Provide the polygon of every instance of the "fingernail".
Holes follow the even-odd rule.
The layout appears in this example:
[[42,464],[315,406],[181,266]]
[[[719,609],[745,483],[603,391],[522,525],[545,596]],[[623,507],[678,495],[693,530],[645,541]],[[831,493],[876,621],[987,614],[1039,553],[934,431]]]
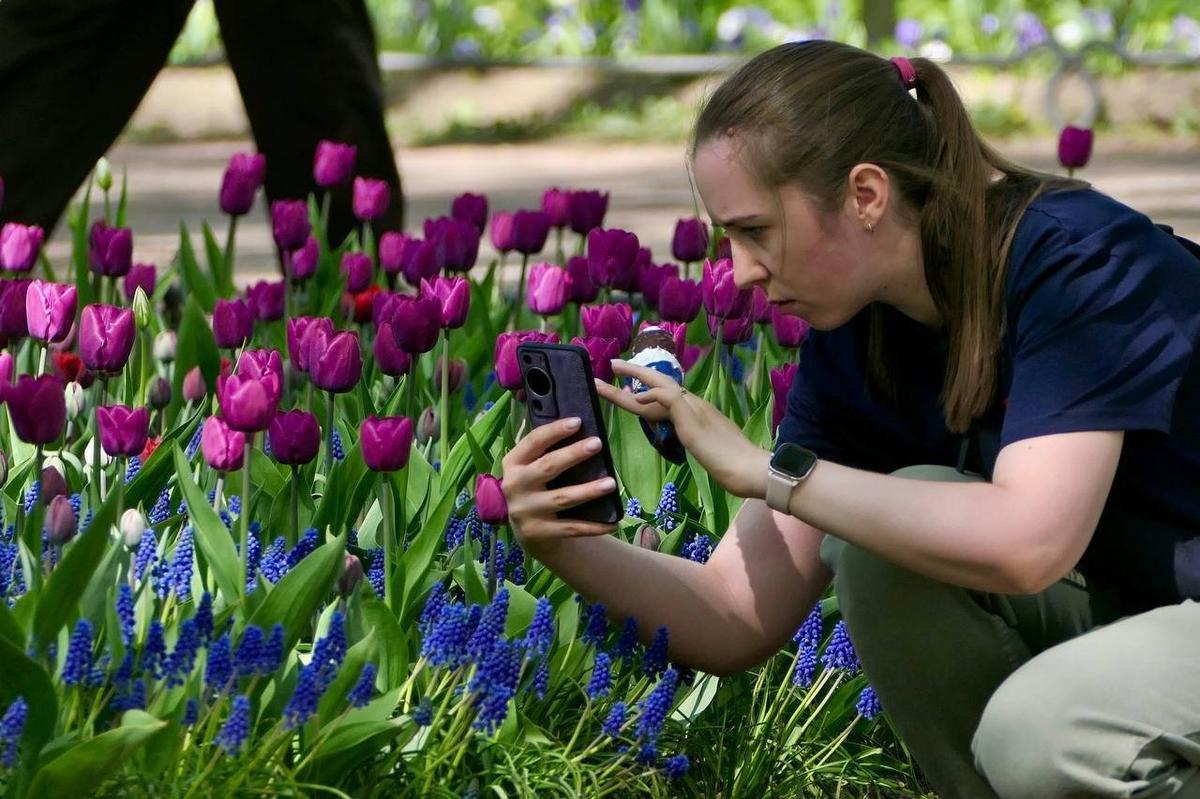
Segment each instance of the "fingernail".
[[584,447],[587,452],[594,452],[598,451],[602,448],[602,444],[599,438],[594,437],[587,440]]
[[599,486],[601,490],[609,491],[615,488],[616,484],[614,478],[606,478],[600,482]]
[[572,417],[565,420],[564,421],[563,425],[566,430],[574,430],[578,428],[581,424],[581,420],[577,417]]

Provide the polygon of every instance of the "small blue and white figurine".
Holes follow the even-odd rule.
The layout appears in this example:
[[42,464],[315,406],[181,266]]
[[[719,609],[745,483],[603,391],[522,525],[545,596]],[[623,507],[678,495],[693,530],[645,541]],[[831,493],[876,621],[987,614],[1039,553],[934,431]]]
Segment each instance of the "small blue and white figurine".
[[[649,368],[668,376],[681,386],[683,382],[683,370],[675,352],[674,339],[669,332],[656,326],[648,326],[637,334],[632,343],[630,363]],[[673,424],[668,421],[651,423],[639,418],[641,426],[649,441],[662,456],[673,463],[682,464],[686,459],[686,453],[676,434]],[[641,393],[651,388],[633,377],[630,385],[633,393]]]

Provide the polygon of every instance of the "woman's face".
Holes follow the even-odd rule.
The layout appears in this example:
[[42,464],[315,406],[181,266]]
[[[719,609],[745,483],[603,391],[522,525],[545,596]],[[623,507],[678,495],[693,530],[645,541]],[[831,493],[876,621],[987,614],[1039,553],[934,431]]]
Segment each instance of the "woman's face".
[[827,330],[843,325],[871,301],[880,287],[873,285],[868,234],[857,216],[853,199],[835,211],[824,210],[797,185],[785,185],[775,192],[763,186],[744,164],[735,138],[724,135],[702,145],[695,154],[693,168],[698,191],[714,225],[723,226],[731,240],[735,279],[743,287],[759,285],[780,309],[804,319],[817,329]]

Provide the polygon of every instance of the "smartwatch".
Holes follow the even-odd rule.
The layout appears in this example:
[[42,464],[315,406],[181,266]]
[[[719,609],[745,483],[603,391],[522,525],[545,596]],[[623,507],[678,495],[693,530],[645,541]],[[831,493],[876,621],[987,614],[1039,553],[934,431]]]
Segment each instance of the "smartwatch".
[[814,469],[818,459],[815,453],[808,449],[793,443],[783,443],[774,452],[769,464],[765,501],[770,508],[784,513],[788,512],[791,494],[796,485],[808,477]]

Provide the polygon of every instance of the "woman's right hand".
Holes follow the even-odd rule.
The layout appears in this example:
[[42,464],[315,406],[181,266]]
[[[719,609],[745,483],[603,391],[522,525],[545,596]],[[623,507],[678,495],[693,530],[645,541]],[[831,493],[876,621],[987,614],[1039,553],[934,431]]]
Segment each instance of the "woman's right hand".
[[574,537],[607,535],[617,528],[617,524],[606,524],[559,517],[557,513],[612,492],[614,486],[613,478],[608,477],[576,485],[547,489],[546,484],[568,468],[593,456],[603,448],[599,438],[591,437],[561,448],[547,452],[548,447],[579,430],[579,418],[569,418],[539,426],[522,438],[504,458],[502,464],[502,485],[508,509],[509,521],[518,542],[522,547],[536,556],[537,550]]

